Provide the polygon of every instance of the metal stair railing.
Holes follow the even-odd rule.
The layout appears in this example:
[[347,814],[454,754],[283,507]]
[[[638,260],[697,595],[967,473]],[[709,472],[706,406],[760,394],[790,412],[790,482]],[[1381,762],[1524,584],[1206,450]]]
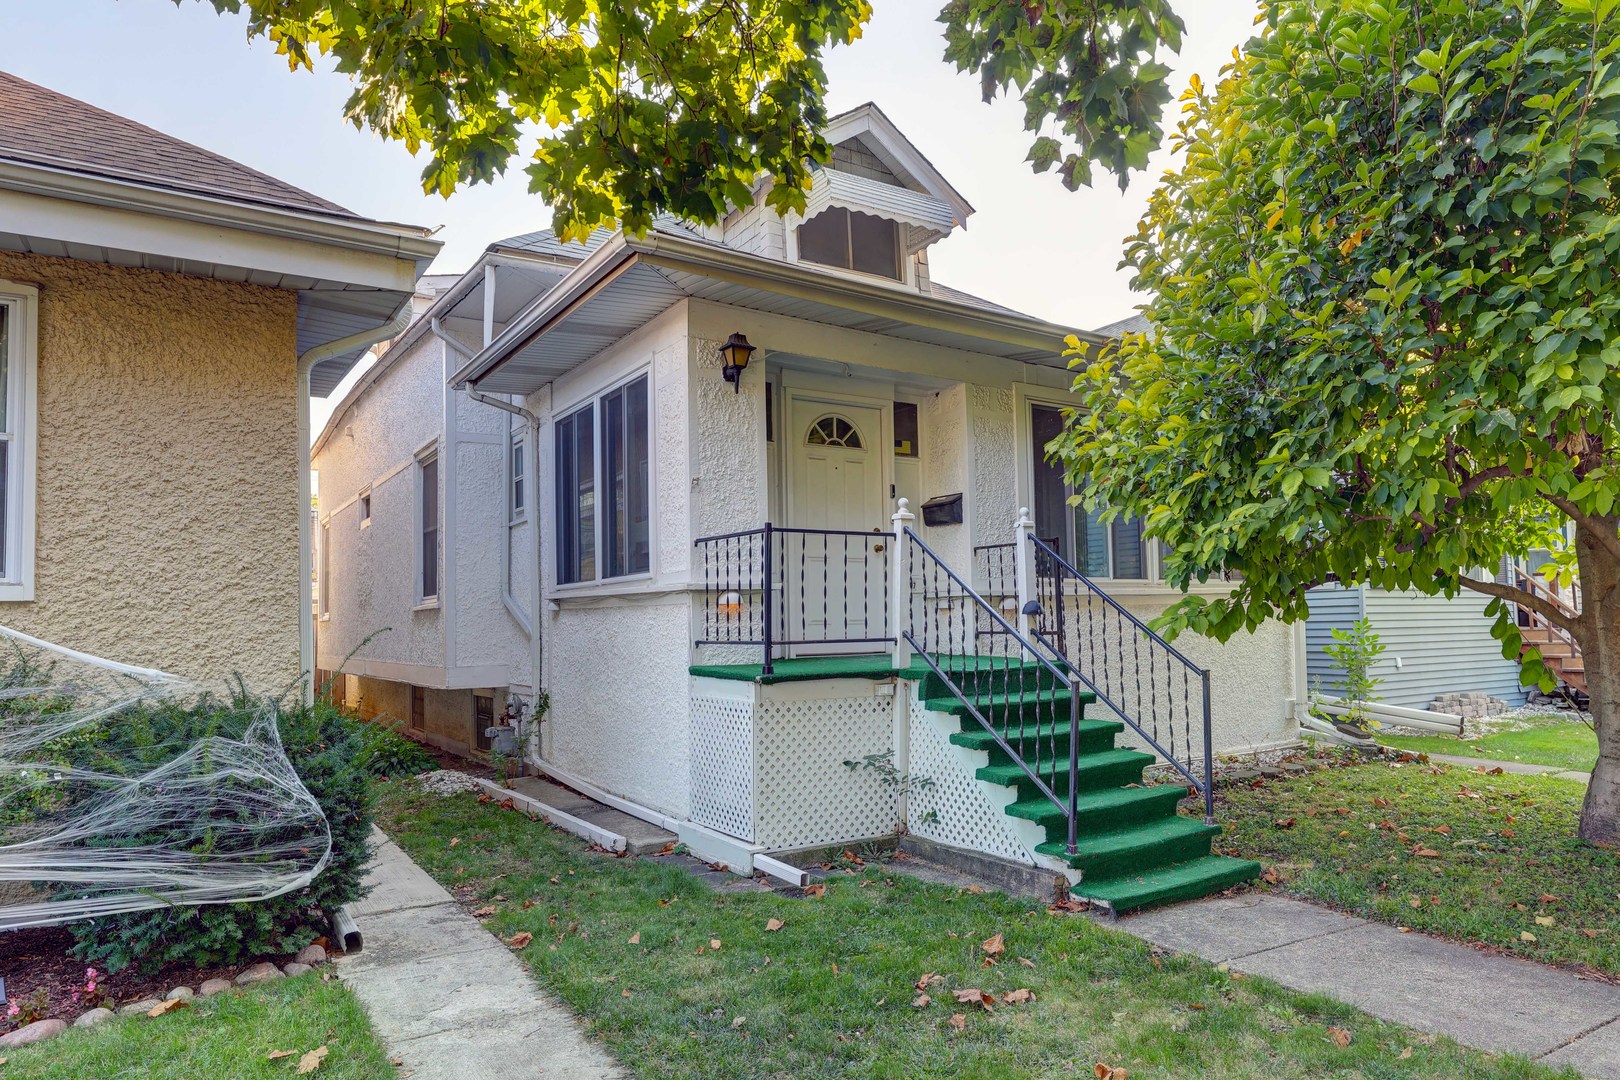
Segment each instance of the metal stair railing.
[[1184,778],[1203,799],[1206,822],[1214,824],[1213,765],[1210,672],[1190,660],[1068,562],[1049,543],[1030,533],[1034,603],[1036,628],[1031,634],[1061,660],[1091,693]]
[[[1079,680],[1040,650],[906,525],[899,522],[897,563],[904,568],[905,602],[898,629],[914,656],[920,659],[1042,795],[1060,809],[1066,820],[1066,851],[1071,856],[1077,853],[1077,805],[1081,704]],[[1067,789],[1059,793],[1054,785],[1065,756]],[[1068,738],[1059,735],[1059,716],[1068,719]],[[988,642],[983,626],[995,628]],[[910,519],[902,501],[900,516]]]

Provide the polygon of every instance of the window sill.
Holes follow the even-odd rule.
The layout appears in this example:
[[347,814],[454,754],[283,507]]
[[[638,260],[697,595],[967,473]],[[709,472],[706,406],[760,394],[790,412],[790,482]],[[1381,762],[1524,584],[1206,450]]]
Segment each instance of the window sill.
[[30,602],[34,600],[34,585],[30,582],[22,583],[0,584],[0,602]]
[[359,528],[363,530],[369,528],[371,525],[371,518],[367,518],[360,521]]
[[411,608],[412,613],[418,613],[438,610],[440,606],[438,598],[434,597],[422,601]]
[[607,582],[579,583],[555,586],[551,590],[548,600],[553,603],[566,603],[571,601],[613,597],[665,595],[675,593],[690,591],[690,586],[686,583],[655,585],[650,575],[627,579],[613,579]]
[[324,613],[319,615],[317,621],[321,623],[328,623],[331,619],[330,613]]

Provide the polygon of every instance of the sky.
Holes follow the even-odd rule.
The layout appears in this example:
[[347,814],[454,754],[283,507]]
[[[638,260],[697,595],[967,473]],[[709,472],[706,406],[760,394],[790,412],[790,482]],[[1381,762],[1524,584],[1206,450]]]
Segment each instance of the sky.
[[[494,240],[547,226],[551,214],[538,197],[528,193],[520,161],[498,183],[463,189],[447,199],[420,191],[421,159],[342,119],[350,82],[336,71],[292,72],[267,42],[247,42],[243,17],[221,16],[200,0],[77,0],[0,0],[0,68],[215,151],[371,217],[436,228],[445,245],[431,272],[460,273]],[[834,113],[869,101],[876,102],[976,209],[965,230],[930,249],[930,269],[935,280],[1060,324],[1088,329],[1128,316],[1142,299],[1129,289],[1129,272],[1117,270],[1123,238],[1134,231],[1155,179],[1171,160],[1162,150],[1124,193],[1099,168],[1094,187],[1068,193],[1052,173],[1036,176],[1024,161],[1032,136],[1024,131],[1022,104],[1014,98],[983,104],[977,79],[946,65],[937,14],[941,0],[874,0],[875,15],[859,42],[828,54],[829,106]],[[1253,30],[1253,0],[1181,0],[1187,31],[1180,55],[1167,56],[1176,95],[1195,71],[1209,81]],[[316,401],[314,421],[318,432],[330,405]]]

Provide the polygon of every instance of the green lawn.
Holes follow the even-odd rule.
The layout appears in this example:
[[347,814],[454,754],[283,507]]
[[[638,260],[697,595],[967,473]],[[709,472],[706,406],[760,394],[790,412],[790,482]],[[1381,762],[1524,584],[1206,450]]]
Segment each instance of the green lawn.
[[[81,1080],[88,1077],[122,1080],[173,1080],[228,1077],[232,1080],[291,1077],[301,1055],[324,1045],[329,1052],[313,1075],[328,1080],[376,1080],[396,1072],[372,1031],[363,1007],[336,979],[323,982],[318,972],[294,978],[200,999],[159,1018],[120,1018],[88,1030],[74,1029],[42,1044],[0,1053],[0,1078],[27,1077],[31,1080]],[[293,1051],[293,1055],[270,1061],[271,1051]]]
[[1218,845],[1228,852],[1263,861],[1276,881],[1262,884],[1386,922],[1447,937],[1481,943],[1531,959],[1620,975],[1620,854],[1587,846],[1574,837],[1584,785],[1544,776],[1485,775],[1467,768],[1379,762],[1324,770],[1250,787],[1226,787],[1219,812],[1227,830]]
[[1554,712],[1546,715],[1526,718],[1522,728],[1500,732],[1478,739],[1463,739],[1447,736],[1377,736],[1379,742],[1385,745],[1418,753],[1435,753],[1546,765],[1571,770],[1589,772],[1595,767],[1598,743],[1593,729],[1569,712]]
[[[534,935],[519,952],[540,982],[578,1011],[590,1031],[643,1078],[783,1077],[996,1078],[1091,1075],[1099,1062],[1127,1070],[1131,1079],[1213,1077],[1247,1080],[1335,1076],[1387,1078],[1558,1076],[1521,1060],[1491,1057],[1375,1020],[1334,999],[1290,993],[1266,981],[1225,973],[1197,959],[1170,956],[1088,917],[1061,913],[994,895],[920,883],[873,864],[857,875],[836,875],[821,896],[717,892],[678,866],[595,854],[577,839],[465,795],[442,800],[405,781],[380,785],[379,823],[419,863],[475,910],[491,907],[485,924],[499,936]],[[993,1010],[957,1002],[956,993],[973,988],[996,996]],[[990,965],[983,945],[998,934],[1006,949]],[[1024,988],[1032,1001],[1007,1005],[1002,996]]]

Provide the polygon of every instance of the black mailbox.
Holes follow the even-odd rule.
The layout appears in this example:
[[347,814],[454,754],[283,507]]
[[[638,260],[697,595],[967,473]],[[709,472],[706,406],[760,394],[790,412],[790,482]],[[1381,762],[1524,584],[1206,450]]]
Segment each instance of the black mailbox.
[[922,508],[923,523],[927,526],[960,525],[963,521],[963,497],[962,492],[950,495],[937,496],[924,502]]

